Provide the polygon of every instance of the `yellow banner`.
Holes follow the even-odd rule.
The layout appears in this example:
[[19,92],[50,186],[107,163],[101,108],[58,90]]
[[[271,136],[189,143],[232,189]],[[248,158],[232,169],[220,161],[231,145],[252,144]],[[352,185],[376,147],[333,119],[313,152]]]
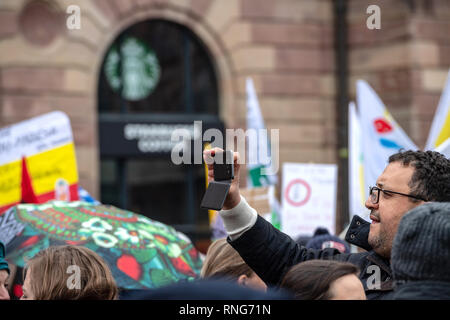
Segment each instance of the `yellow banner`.
[[13,203],[20,201],[21,193],[21,177],[22,169],[21,165],[22,161],[19,160],[0,166],[0,207]]
[[[55,148],[26,158],[27,165],[31,180],[34,192],[38,196],[54,191],[56,182],[60,179],[64,179],[70,186],[78,182],[78,177],[75,152],[74,144],[70,143],[59,147]],[[22,160],[19,160],[0,166],[0,207],[14,203],[19,202],[21,198]]]

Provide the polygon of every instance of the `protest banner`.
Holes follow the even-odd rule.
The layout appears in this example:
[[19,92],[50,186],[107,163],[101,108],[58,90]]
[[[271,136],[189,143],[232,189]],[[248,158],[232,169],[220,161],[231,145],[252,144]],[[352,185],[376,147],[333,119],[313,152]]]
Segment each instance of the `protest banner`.
[[78,200],[78,176],[73,137],[69,118],[63,112],[55,111],[0,129],[0,214],[12,205],[22,202],[42,203],[52,199],[68,201]]
[[335,234],[336,196],[337,166],[333,164],[312,164],[290,163],[284,163],[283,167],[282,200],[282,231],[294,238],[300,235],[312,235],[317,227],[323,227],[328,229],[331,233]]

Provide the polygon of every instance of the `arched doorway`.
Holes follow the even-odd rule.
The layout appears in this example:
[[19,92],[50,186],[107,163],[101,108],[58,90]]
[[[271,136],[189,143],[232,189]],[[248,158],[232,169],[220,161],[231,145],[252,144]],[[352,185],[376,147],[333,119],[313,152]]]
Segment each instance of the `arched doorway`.
[[200,164],[178,165],[172,163],[170,155],[172,144],[170,143],[171,131],[180,126],[189,130],[195,121],[202,121],[202,131],[211,128],[225,128],[218,115],[219,107],[218,86],[214,63],[208,50],[193,32],[180,24],[158,19],[151,19],[133,25],[122,32],[111,45],[104,58],[99,75],[98,95],[100,160],[101,201],[145,215],[150,218],[173,226],[195,239],[207,237],[209,220],[206,210],[200,209],[200,202],[205,189],[204,167]]

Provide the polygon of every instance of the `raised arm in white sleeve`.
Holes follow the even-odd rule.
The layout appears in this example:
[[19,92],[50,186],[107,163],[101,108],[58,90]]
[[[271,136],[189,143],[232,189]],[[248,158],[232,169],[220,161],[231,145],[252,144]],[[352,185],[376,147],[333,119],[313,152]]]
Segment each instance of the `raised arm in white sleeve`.
[[221,210],[219,213],[222,218],[225,228],[231,240],[234,240],[238,238],[245,232],[251,228],[256,223],[257,217],[257,213],[255,209],[250,206],[241,194],[241,199],[238,205],[233,208],[229,210]]

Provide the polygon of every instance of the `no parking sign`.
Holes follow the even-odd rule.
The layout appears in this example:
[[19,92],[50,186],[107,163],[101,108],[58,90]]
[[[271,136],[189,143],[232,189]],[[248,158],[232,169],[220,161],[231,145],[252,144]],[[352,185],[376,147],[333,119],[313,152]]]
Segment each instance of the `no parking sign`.
[[312,235],[317,227],[324,227],[334,234],[335,230],[336,187],[337,175],[337,166],[332,164],[314,164],[284,163],[283,168],[282,231],[294,238],[300,235]]

